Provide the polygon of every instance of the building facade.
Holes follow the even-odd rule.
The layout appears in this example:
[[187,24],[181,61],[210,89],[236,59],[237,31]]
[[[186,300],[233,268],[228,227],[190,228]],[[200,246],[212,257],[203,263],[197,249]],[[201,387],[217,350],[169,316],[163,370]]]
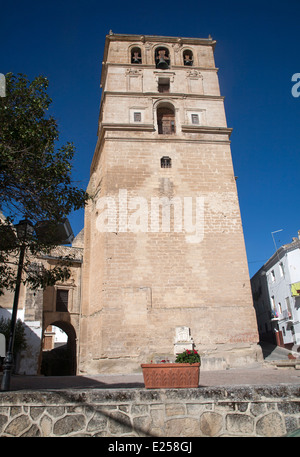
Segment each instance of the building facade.
[[[27,375],[46,374],[62,374],[62,370],[58,366],[63,367],[63,373],[69,375],[76,375],[79,349],[77,336],[80,332],[81,283],[83,248],[82,232],[76,237],[71,246],[59,246],[51,251],[51,255],[32,258],[32,262],[36,267],[43,266],[48,269],[59,263],[63,263],[65,259],[70,270],[70,278],[64,282],[57,282],[54,286],[50,286],[43,290],[31,290],[27,285],[21,284],[18,306],[17,319],[21,320],[24,328],[27,348],[19,354],[14,362],[14,372]],[[0,320],[8,321],[11,319],[14,296],[14,292],[6,291],[0,298]],[[63,334],[59,338],[60,342],[65,344],[64,350],[49,353],[55,346],[55,341],[51,342],[54,337],[52,325],[58,330],[62,330]],[[0,373],[2,369],[3,358],[0,358]]]
[[263,341],[269,341],[286,348],[296,350],[300,345],[300,240],[295,238],[292,242],[279,248],[274,254],[252,278],[251,282],[254,305],[256,313],[260,338]]
[[[178,348],[195,347],[202,354],[202,369],[220,369],[248,364],[261,358],[255,312],[253,306],[239,205],[230,147],[230,136],[232,129],[228,128],[214,58],[215,40],[209,39],[130,35],[118,35],[111,33],[106,37],[101,80],[102,91],[97,144],[92,161],[88,191],[92,198],[86,206],[84,228],[70,246],[58,247],[52,257],[38,259],[49,267],[65,256],[72,255],[71,276],[67,282],[34,293],[23,287],[21,292],[19,314],[25,324],[29,343],[18,372],[28,374],[59,374],[52,370],[53,325],[64,331],[68,335],[67,360],[71,361],[68,374],[122,373],[139,372],[141,363],[165,359],[174,360]],[[1,314],[7,316],[12,306],[12,293],[1,297]],[[58,347],[57,358],[63,353]]]
[[253,307],[239,206],[230,148],[231,129],[227,126],[223,98],[220,94],[217,70],[214,60],[215,40],[154,36],[122,35],[110,34],[106,37],[101,80],[102,93],[97,144],[92,162],[88,191],[93,197],[85,212],[83,276],[81,315],[79,369],[80,373],[130,372],[139,370],[141,362],[174,356],[174,340],[178,326],[188,328],[196,348],[217,368],[254,361],[259,357],[257,324]]

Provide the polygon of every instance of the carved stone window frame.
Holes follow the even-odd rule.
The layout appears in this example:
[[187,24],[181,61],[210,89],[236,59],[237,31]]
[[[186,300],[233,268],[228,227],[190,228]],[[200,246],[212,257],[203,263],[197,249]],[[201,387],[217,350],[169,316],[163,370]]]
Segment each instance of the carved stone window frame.
[[199,94],[204,94],[203,80],[203,76],[201,72],[197,70],[193,69],[189,70],[188,70],[186,74],[188,85],[188,92],[190,93],[194,93],[196,92],[192,90],[192,81],[199,81],[200,85],[199,84],[200,91],[199,89]]
[[[204,109],[186,109],[185,112],[185,122],[187,125],[202,126],[206,125],[206,110]],[[193,120],[193,115],[197,115],[199,120],[199,122],[198,123],[194,123]]]
[[156,71],[152,72],[154,73],[157,89],[158,91],[160,80],[169,80],[170,84],[169,92],[172,92],[172,85],[174,82],[175,72],[165,71],[163,71],[163,73],[160,71]]
[[69,313],[73,311],[73,286],[70,284],[66,285],[56,284],[54,287],[54,291],[53,310],[55,312],[64,312],[62,311],[56,311],[58,292],[59,290],[63,290],[68,292],[68,297],[67,312]]
[[[136,66],[132,67],[134,68],[128,68],[125,73],[126,77],[126,88],[128,92],[142,92],[143,90],[143,71]],[[139,90],[133,90],[130,82],[134,79],[140,80],[140,85]]]
[[[132,124],[136,124],[140,125],[144,123],[145,121],[145,107],[135,106],[131,106],[129,109],[129,123]],[[135,120],[135,113],[140,113],[141,117],[141,120],[139,121]]]

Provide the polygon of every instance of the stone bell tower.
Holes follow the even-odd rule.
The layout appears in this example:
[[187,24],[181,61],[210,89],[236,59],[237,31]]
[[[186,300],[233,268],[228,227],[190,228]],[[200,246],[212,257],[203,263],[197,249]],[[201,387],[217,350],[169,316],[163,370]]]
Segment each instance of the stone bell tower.
[[215,41],[210,39],[110,34],[106,37],[101,81],[102,93],[97,144],[92,162],[88,191],[93,197],[86,209],[84,230],[85,234],[79,368],[81,373],[122,373],[138,371],[141,363],[174,355],[175,328],[183,327],[188,329],[191,341],[202,354],[202,366],[222,368],[256,360],[259,353],[256,320],[252,301],[239,206],[230,148],[231,129],[227,127],[223,99],[220,93],[214,58]]

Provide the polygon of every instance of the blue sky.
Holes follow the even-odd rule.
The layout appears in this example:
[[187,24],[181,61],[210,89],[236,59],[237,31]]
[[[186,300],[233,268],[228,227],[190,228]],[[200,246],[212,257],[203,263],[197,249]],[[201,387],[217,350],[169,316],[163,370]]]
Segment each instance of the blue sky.
[[[0,22],[0,73],[25,73],[31,79],[40,74],[47,76],[50,82],[49,92],[53,100],[51,113],[58,121],[61,142],[73,141],[76,147],[73,176],[80,186],[86,188],[89,178],[89,170],[96,142],[100,97],[100,77],[105,37],[111,30],[116,33],[194,37],[206,38],[210,34],[217,42],[215,53],[216,66],[220,68],[219,75],[221,93],[224,97],[228,126],[232,128],[232,155],[238,189],[250,275],[251,277],[275,251],[271,232],[284,230],[273,235],[277,246],[290,242],[300,228],[299,216],[297,210],[299,201],[300,135],[300,99],[291,95],[293,73],[300,73],[300,37],[299,30],[300,0],[272,1],[206,1],[154,1],[149,2],[127,1],[102,2],[98,0],[61,1],[53,0],[49,2],[16,0],[12,2],[2,2]],[[75,235],[83,228],[83,210],[69,216]]]

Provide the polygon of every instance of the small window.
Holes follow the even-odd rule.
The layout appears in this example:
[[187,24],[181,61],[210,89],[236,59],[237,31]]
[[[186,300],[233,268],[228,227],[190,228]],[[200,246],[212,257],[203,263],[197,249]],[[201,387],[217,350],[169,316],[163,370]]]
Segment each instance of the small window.
[[275,311],[275,299],[273,295],[271,298],[271,307],[272,311]]
[[70,291],[63,289],[57,289],[56,298],[56,311],[63,312],[68,312],[68,292]]
[[283,277],[284,277],[284,269],[282,261],[281,263],[280,261],[279,266],[280,276]]
[[290,299],[289,297],[286,297],[285,300],[288,313],[288,314],[289,319],[292,315],[291,312]]
[[163,156],[161,159],[161,168],[171,168],[172,164],[171,162],[171,158],[167,156]]
[[142,118],[141,117],[141,112],[134,112],[134,122],[141,122]]
[[280,302],[279,302],[277,307],[279,315],[280,314],[282,314],[282,307]]
[[197,114],[191,114],[192,125],[193,124],[199,125],[199,115]]
[[183,53],[183,57],[184,65],[187,66],[192,66],[193,64],[193,55],[192,51],[188,50],[185,50]]
[[168,78],[159,78],[158,83],[158,91],[161,93],[166,93],[170,92],[170,79]]
[[272,282],[275,282],[275,273],[273,269],[271,272],[271,278]]
[[141,52],[140,48],[136,47],[134,47],[131,52],[131,63],[134,64],[141,64],[142,62]]

